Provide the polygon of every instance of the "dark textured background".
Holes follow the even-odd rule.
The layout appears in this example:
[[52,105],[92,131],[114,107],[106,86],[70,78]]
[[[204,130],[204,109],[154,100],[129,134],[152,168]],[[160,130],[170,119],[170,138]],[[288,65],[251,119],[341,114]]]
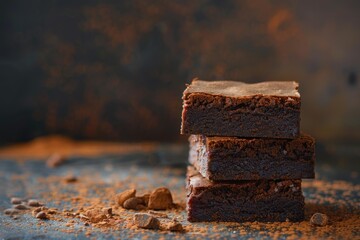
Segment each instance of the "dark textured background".
[[181,107],[181,97],[184,85],[194,77],[205,79],[231,79],[253,82],[264,80],[296,80],[300,82],[302,98],[302,129],[312,134],[318,139],[336,139],[360,142],[360,86],[359,82],[360,66],[360,1],[271,1],[267,0],[231,1],[98,1],[90,0],[64,1],[14,0],[0,2],[0,142],[5,143],[27,140],[44,134],[63,134],[76,138],[82,138],[133,141],[145,140],[176,141],[183,139],[179,134]]

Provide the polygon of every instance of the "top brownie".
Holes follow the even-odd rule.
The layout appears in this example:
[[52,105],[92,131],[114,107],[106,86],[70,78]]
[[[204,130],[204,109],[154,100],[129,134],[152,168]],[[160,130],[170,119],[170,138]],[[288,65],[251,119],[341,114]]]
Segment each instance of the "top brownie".
[[232,136],[243,137],[288,138],[293,139],[299,135],[300,113],[300,95],[298,91],[298,83],[294,82],[277,82],[273,81],[250,84],[233,81],[205,81],[194,79],[184,92],[183,97],[183,105],[181,134],[200,134],[208,136]]

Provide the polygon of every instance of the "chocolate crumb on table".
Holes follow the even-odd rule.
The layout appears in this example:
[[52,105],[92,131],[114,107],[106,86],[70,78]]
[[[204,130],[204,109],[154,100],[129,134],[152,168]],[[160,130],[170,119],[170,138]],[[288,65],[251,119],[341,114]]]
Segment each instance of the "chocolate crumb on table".
[[328,219],[327,215],[320,213],[316,213],[311,217],[310,222],[311,224],[317,226],[324,226],[328,224]]
[[296,138],[299,134],[301,98],[298,89],[298,83],[294,82],[265,82],[250,84],[233,81],[206,81],[194,79],[191,84],[187,87],[183,94],[183,106],[181,132],[183,134],[202,134],[208,136],[232,136],[245,137]]
[[149,214],[143,213],[136,213],[134,216],[134,222],[136,226],[140,228],[151,229],[159,229],[160,225],[160,223],[158,219],[153,216]]
[[24,201],[25,200],[17,197],[12,197],[11,200],[11,204],[21,204],[23,200]]
[[135,197],[136,191],[135,189],[129,189],[120,193],[116,196],[117,200],[117,203],[121,206],[123,206],[124,202],[129,199],[133,197]]
[[36,218],[44,220],[45,219],[47,219],[47,216],[45,212],[41,211],[40,212],[36,214]]
[[284,179],[293,179],[314,178],[315,148],[315,139],[306,134],[302,134],[294,139],[251,138],[225,137],[210,137],[202,135],[191,135],[189,138],[190,145],[189,162],[205,177],[213,181],[234,180]]
[[144,203],[143,199],[142,199],[138,197],[133,197],[128,199],[123,203],[123,207],[126,209],[141,210],[146,209],[145,203]]
[[173,206],[173,201],[171,193],[167,188],[157,188],[150,194],[149,199],[148,205],[149,209],[159,210],[163,210],[172,208]]

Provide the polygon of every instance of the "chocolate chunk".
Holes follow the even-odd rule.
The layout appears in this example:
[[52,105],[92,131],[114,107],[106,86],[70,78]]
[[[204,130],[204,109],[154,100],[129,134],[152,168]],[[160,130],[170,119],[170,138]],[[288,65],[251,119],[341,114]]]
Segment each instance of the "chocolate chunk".
[[14,208],[20,210],[25,210],[30,209],[28,207],[22,204],[17,204],[19,205],[14,205]]
[[4,210],[4,214],[12,216],[20,213],[19,210],[12,208],[8,209],[6,209]]
[[311,224],[317,226],[324,226],[328,224],[328,219],[327,215],[320,213],[316,213],[311,217],[310,222]]
[[123,206],[124,202],[130,198],[135,197],[136,191],[135,189],[129,189],[125,191],[118,194],[117,193],[116,199],[117,197],[117,203],[121,206]]
[[166,228],[170,231],[183,231],[183,229],[182,224],[175,220],[172,220],[172,221],[168,223]]
[[63,164],[66,160],[67,159],[63,156],[59,154],[55,153],[49,157],[46,162],[46,165],[50,168],[54,168],[59,166]]
[[134,223],[137,227],[141,228],[150,229],[159,229],[160,225],[160,224],[159,220],[151,215],[143,213],[136,213],[134,216]]
[[141,198],[143,200],[143,204],[146,206],[148,206],[149,199],[150,195],[148,192],[147,194],[144,194],[138,198]]
[[36,218],[41,219],[47,219],[47,216],[45,212],[41,211],[40,212],[36,214]]
[[66,176],[68,177],[64,177],[66,178],[64,179],[66,183],[73,183],[78,181],[78,178],[75,176]]
[[28,202],[28,205],[32,207],[38,207],[44,205],[37,200],[35,199],[30,199]]
[[97,223],[102,221],[108,217],[102,212],[98,210],[93,209],[95,210],[90,210],[86,211],[86,215],[91,222],[93,223]]
[[13,205],[17,204],[21,204],[23,200],[23,199],[16,197],[12,197],[11,200],[11,204],[15,204]]
[[112,212],[112,208],[110,207],[105,207],[107,208],[103,208],[102,210],[104,214],[107,214],[111,216],[113,213]]
[[41,207],[37,207],[39,208],[35,208],[32,212],[32,215],[35,216],[40,212],[42,211]]
[[167,188],[161,187],[163,188],[158,188],[156,189],[150,194],[149,201],[148,205],[149,209],[158,210],[163,210],[171,208],[173,206],[173,202],[171,193]]
[[133,197],[128,199],[123,203],[123,207],[126,209],[141,210],[147,208],[142,204],[144,203],[143,199],[142,199],[138,197]]
[[50,214],[55,214],[58,212],[54,209],[49,209],[47,213]]

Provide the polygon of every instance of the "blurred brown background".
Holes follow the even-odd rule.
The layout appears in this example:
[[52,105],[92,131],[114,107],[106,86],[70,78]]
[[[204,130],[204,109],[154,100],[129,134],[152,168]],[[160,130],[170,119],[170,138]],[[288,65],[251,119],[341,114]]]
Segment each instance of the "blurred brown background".
[[194,77],[205,79],[230,79],[252,82],[267,80],[296,80],[300,82],[302,98],[302,130],[310,133],[320,140],[338,140],[360,142],[360,29],[360,1],[272,1],[268,0],[230,1],[102,1],[88,0],[66,1],[13,0],[0,2],[0,143],[7,143],[28,140],[45,134],[62,134],[79,139],[97,139],[127,141],[179,141],[186,138],[179,135],[181,116],[181,96],[186,84]]

